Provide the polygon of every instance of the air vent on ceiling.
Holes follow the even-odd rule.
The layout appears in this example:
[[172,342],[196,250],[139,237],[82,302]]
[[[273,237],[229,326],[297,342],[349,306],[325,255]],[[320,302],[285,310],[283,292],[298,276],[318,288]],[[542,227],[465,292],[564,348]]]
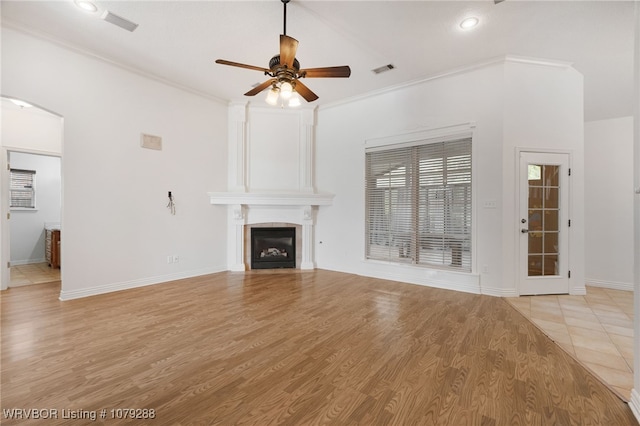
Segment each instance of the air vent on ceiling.
[[138,26],[138,24],[121,17],[107,10],[106,9],[101,18],[104,20],[128,31],[133,32]]
[[376,74],[378,74],[394,69],[395,67],[395,66],[391,64],[388,64],[383,66],[373,69],[372,71]]

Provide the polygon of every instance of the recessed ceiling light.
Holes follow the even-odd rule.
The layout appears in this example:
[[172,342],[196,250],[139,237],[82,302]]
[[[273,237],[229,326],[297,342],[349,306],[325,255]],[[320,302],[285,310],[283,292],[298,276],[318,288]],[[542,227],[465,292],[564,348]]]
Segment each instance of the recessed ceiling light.
[[24,101],[16,99],[9,99],[10,101],[21,108],[27,108],[32,107],[32,105]]
[[461,21],[460,26],[463,29],[467,30],[473,28],[478,25],[479,21],[479,19],[475,17],[468,17]]
[[77,7],[86,12],[93,13],[97,12],[98,8],[95,4],[90,1],[86,0],[75,0],[74,2]]

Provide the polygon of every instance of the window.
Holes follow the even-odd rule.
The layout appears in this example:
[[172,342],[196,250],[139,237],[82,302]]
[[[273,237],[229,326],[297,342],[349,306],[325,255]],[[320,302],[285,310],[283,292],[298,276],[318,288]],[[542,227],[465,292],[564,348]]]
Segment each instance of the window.
[[32,170],[10,169],[10,208],[18,208],[35,209],[35,176],[36,172]]
[[403,263],[438,266],[456,270],[471,271],[471,138],[465,138],[443,142],[425,143],[420,145],[387,149],[373,149],[366,152],[366,258]]

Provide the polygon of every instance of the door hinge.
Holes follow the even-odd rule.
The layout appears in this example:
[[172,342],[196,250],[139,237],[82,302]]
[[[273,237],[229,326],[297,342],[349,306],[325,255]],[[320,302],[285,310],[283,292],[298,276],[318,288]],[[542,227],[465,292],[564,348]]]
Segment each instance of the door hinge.
[[568,168],[568,176],[571,176],[571,168]]
[[568,227],[572,226],[571,225],[571,221],[569,218],[568,223]]
[[10,268],[10,262],[7,262],[7,268]]
[[7,213],[7,218],[9,221],[10,217],[10,213]]
[[570,280],[571,276],[571,272],[569,269],[568,273],[568,277]]

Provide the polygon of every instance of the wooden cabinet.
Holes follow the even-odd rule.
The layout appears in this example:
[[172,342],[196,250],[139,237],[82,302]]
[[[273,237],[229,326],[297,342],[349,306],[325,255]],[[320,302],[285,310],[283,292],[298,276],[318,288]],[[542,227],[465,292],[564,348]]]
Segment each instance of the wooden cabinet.
[[56,229],[46,229],[46,239],[45,244],[46,260],[50,267],[55,268],[60,268],[60,230]]

